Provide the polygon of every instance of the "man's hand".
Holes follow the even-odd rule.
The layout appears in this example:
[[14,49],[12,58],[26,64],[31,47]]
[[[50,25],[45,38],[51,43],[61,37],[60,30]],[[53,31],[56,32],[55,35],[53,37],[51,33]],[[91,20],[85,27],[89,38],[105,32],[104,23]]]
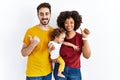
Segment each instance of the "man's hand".
[[53,63],[54,62],[57,63],[58,62],[57,59],[51,59]]
[[49,52],[50,52],[56,48],[54,46],[51,42],[48,47],[49,49],[48,48]]
[[37,46],[40,41],[40,39],[36,36],[35,35],[33,39],[31,35],[27,36],[29,37],[31,43],[32,43]]

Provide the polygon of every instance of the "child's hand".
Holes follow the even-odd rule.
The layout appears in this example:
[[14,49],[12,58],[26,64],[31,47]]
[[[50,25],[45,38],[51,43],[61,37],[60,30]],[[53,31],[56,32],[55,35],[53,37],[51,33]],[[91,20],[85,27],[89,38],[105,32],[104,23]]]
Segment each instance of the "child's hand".
[[79,50],[79,46],[74,45],[73,48],[76,52],[77,51]]

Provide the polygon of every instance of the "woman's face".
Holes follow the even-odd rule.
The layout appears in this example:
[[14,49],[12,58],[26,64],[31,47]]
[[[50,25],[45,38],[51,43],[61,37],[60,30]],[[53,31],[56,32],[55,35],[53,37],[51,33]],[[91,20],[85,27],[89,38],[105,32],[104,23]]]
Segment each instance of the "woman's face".
[[74,25],[75,23],[73,18],[71,16],[69,19],[68,17],[65,21],[64,25],[66,30],[69,31],[73,31],[74,29]]

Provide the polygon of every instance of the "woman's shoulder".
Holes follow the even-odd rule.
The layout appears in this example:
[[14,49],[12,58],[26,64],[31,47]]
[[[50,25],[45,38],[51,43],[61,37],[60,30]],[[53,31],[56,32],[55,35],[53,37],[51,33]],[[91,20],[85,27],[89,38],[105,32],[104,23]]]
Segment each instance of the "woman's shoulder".
[[77,32],[76,31],[76,36],[82,36],[82,34]]

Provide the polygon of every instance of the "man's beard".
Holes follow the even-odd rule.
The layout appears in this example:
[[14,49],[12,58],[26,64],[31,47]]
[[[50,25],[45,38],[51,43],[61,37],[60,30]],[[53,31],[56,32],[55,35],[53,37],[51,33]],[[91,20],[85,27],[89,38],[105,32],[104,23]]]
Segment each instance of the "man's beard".
[[[42,18],[40,22],[41,22],[42,25],[47,25],[49,23],[49,19],[47,18]],[[44,22],[44,20],[45,20],[45,21]]]

